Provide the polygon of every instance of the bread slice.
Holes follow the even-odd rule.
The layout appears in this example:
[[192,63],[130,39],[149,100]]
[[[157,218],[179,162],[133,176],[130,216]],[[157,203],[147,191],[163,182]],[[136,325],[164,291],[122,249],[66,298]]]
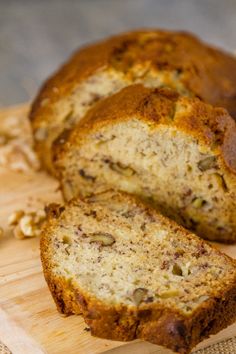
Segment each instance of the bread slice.
[[200,341],[230,324],[236,319],[236,262],[231,259],[173,222],[164,217],[129,195],[110,191],[83,200],[75,199],[64,207],[51,205],[48,222],[44,229],[41,241],[41,256],[45,277],[59,311],[66,314],[82,314],[93,335],[104,338],[122,341],[128,341],[139,338],[168,347],[179,353],[187,353]]
[[210,47],[189,33],[155,30],[142,30],[134,32],[124,33],[107,39],[103,41],[81,49],[45,83],[34,103],[30,114],[37,150],[43,163],[49,170],[54,171],[51,162],[51,144],[63,130],[76,124],[93,105],[101,99],[115,93],[124,87],[134,83],[143,83],[149,87],[169,87],[176,90],[186,96],[196,96],[209,103],[227,108],[236,119],[236,59],[231,55]]
[[133,85],[98,103],[73,130],[61,136],[54,145],[55,161],[65,198],[68,200],[78,194],[85,195],[106,190],[110,188],[126,191],[150,202],[163,213],[204,238],[224,242],[236,242],[236,124],[224,109],[214,108],[196,99],[182,97],[170,90],[145,88],[141,85]]

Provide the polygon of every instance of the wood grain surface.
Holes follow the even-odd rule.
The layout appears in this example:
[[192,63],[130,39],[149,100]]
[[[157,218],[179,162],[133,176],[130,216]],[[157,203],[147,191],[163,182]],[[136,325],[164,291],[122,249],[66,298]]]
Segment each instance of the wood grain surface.
[[[159,353],[166,354],[171,352],[160,347],[140,341],[135,341],[131,343],[123,343],[95,338],[90,335],[81,316],[62,317],[58,314],[44,279],[39,256],[39,238],[20,240],[15,239],[7,226],[7,219],[11,212],[18,209],[31,210],[41,208],[49,202],[61,200],[57,182],[46,174],[42,172],[17,173],[6,168],[0,168],[0,225],[5,229],[5,236],[0,241],[0,341],[7,345],[13,354],[35,354],[39,353],[60,354],[67,352],[71,354],[93,354],[105,352],[112,353],[123,353],[150,354]],[[0,111],[0,119],[1,125],[10,117],[15,116],[22,121],[26,119],[27,106]],[[232,336],[236,335],[236,323],[201,344],[199,348]],[[217,246],[231,256],[236,257],[236,246]]]

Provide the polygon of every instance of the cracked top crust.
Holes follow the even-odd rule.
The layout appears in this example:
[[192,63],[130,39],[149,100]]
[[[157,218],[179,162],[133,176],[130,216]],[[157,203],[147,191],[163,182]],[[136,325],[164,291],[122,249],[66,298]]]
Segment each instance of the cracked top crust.
[[53,167],[51,159],[51,146],[54,140],[61,134],[63,130],[75,126],[78,122],[96,102],[117,92],[121,89],[131,84],[142,83],[147,87],[167,87],[175,90],[184,96],[197,97],[206,102],[217,106],[226,108],[232,116],[236,118],[236,59],[231,55],[206,45],[193,35],[187,33],[156,30],[150,29],[124,33],[83,48],[77,52],[50,78],[45,82],[33,104],[30,115],[35,141],[35,147],[44,166],[53,173]]
[[[140,71],[147,61],[154,70],[176,71],[187,90],[204,101],[227,108],[232,115],[236,116],[236,59],[231,55],[215,48],[208,46],[193,35],[185,32],[176,32],[156,30],[143,30],[140,31],[124,33],[120,35],[111,37],[104,41],[83,48],[76,52],[67,63],[63,66],[45,83],[32,108],[31,119],[34,120],[36,116],[42,112],[50,114],[50,105],[62,97],[69,94],[77,86],[79,82],[86,79],[97,70],[107,68],[112,68],[123,73],[128,76],[132,76],[133,73],[132,68],[139,66]],[[41,107],[40,105],[46,98],[49,102]]]

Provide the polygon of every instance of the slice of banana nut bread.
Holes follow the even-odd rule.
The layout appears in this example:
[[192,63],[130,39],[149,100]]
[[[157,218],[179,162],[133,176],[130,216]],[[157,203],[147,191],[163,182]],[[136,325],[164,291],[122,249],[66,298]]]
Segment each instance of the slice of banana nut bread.
[[54,143],[55,160],[64,195],[67,200],[78,194],[87,195],[96,191],[103,191],[110,188],[122,190],[138,196],[149,201],[163,213],[204,238],[224,242],[236,242],[236,124],[223,108],[215,108],[196,99],[183,97],[166,89],[155,89],[145,88],[141,84],[127,87],[116,94],[98,103],[72,131],[65,134]]
[[82,314],[93,335],[109,339],[127,341],[139,338],[168,347],[179,353],[188,353],[199,341],[220,330],[234,321],[236,317],[236,262],[176,224],[127,194],[109,191],[82,200],[74,199],[64,207],[53,205],[49,208],[49,217],[41,238],[41,256],[45,277],[59,311],[66,314]]
[[44,164],[49,170],[53,170],[51,163],[51,143],[64,129],[72,126],[81,119],[88,109],[101,99],[118,91],[122,88],[133,83],[143,83],[149,87],[155,87],[166,86],[174,89],[186,96],[196,96],[209,103],[227,108],[234,117],[236,117],[236,59],[232,56],[210,47],[189,33],[153,30],[125,33],[79,50],[62,68],[45,83],[34,103],[30,114],[36,143],[36,148]]

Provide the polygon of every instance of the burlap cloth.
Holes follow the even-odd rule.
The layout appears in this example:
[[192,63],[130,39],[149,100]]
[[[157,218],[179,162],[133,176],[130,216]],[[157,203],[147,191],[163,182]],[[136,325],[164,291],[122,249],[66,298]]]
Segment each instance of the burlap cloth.
[[233,338],[229,339],[228,339],[212,345],[203,349],[199,350],[193,353],[196,354],[236,354],[236,337]]
[[[194,354],[236,354],[236,337],[234,338],[228,339],[220,342],[216,344],[210,346],[200,350],[194,351]],[[4,344],[0,342],[0,354],[13,354]]]

